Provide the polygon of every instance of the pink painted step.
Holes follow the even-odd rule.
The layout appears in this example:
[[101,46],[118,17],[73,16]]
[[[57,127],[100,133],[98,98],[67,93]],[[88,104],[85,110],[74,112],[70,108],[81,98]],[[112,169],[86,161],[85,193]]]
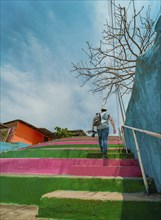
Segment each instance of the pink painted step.
[[141,171],[139,167],[139,166],[104,166],[71,166],[69,173],[70,175],[83,176],[108,176],[131,177],[140,177],[142,176]]
[[[76,137],[71,137],[63,138],[55,140],[53,141],[59,141],[57,140],[62,141],[80,141],[93,140],[97,140],[98,138],[98,136],[93,137],[89,136],[78,136]],[[109,141],[114,140],[117,141],[115,140],[120,140],[120,137],[118,136],[108,136],[108,140],[111,140]]]
[[75,158],[71,159],[61,158],[62,159],[56,158],[2,158],[4,159],[0,159],[0,173],[4,173],[23,174],[31,174],[52,175],[62,175],[69,174],[71,171],[71,167],[73,171],[74,169],[74,165],[76,169],[79,166],[84,166],[83,169],[86,167],[87,170],[89,165],[93,169],[95,169],[96,165],[97,167],[101,167],[107,169],[109,168],[107,167],[111,167],[122,166],[120,167],[129,166],[134,166],[138,167],[138,161],[134,159],[110,159],[106,160],[100,159],[81,159]]
[[[96,140],[91,140],[87,141],[51,141],[45,142],[38,144],[31,145],[24,148],[21,148],[21,150],[23,149],[32,148],[36,148],[44,146],[50,146],[65,145],[86,145],[84,144],[89,145],[98,145],[98,141]],[[108,141],[108,144],[122,144],[122,141],[112,140],[114,141]]]
[[69,163],[67,167],[66,165],[66,161],[62,162],[64,161],[60,162],[59,160],[53,161],[53,159],[33,158],[8,158],[4,159],[1,159],[0,162],[0,172],[3,173],[22,174],[32,174],[51,175],[58,175],[68,173]]

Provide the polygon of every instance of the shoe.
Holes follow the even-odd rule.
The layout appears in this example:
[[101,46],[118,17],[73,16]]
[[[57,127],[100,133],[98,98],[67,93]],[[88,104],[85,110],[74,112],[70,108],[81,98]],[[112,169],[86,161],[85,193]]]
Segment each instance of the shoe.
[[108,159],[107,155],[105,154],[103,154],[103,159]]

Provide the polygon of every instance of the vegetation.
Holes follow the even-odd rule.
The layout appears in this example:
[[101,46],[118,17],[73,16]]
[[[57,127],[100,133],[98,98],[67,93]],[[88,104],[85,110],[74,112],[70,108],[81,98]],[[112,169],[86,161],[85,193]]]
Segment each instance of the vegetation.
[[55,137],[56,139],[68,137],[72,137],[73,135],[67,128],[63,128],[56,126],[58,127],[53,128],[56,130],[55,135]]

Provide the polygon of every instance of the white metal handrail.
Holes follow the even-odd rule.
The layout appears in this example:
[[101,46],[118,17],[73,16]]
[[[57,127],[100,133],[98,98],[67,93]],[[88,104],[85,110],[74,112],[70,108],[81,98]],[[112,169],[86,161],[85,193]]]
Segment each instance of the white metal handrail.
[[149,131],[145,130],[132,127],[124,125],[123,127],[136,131],[147,134],[151,136],[158,137],[156,138],[161,138],[161,134],[159,133]]
[[143,178],[144,183],[146,190],[147,194],[149,194],[149,188],[145,173],[142,161],[139,147],[136,135],[136,132],[140,132],[146,134],[157,138],[161,138],[161,134],[159,133],[149,131],[145,130],[132,127],[124,125],[124,126],[121,127],[126,128],[132,130],[133,135],[134,139],[137,152],[139,162]]

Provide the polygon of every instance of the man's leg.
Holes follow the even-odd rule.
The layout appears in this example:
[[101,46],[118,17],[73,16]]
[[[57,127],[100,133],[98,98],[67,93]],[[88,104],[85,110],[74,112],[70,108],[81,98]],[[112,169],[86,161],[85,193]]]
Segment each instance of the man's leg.
[[107,140],[108,142],[107,138],[108,140],[109,128],[106,128],[102,130],[102,135],[103,147],[103,151],[104,157],[107,157],[107,152],[108,144]]
[[100,129],[97,130],[98,134],[98,141],[100,148],[101,152],[103,152],[103,145],[102,134],[102,130]]

